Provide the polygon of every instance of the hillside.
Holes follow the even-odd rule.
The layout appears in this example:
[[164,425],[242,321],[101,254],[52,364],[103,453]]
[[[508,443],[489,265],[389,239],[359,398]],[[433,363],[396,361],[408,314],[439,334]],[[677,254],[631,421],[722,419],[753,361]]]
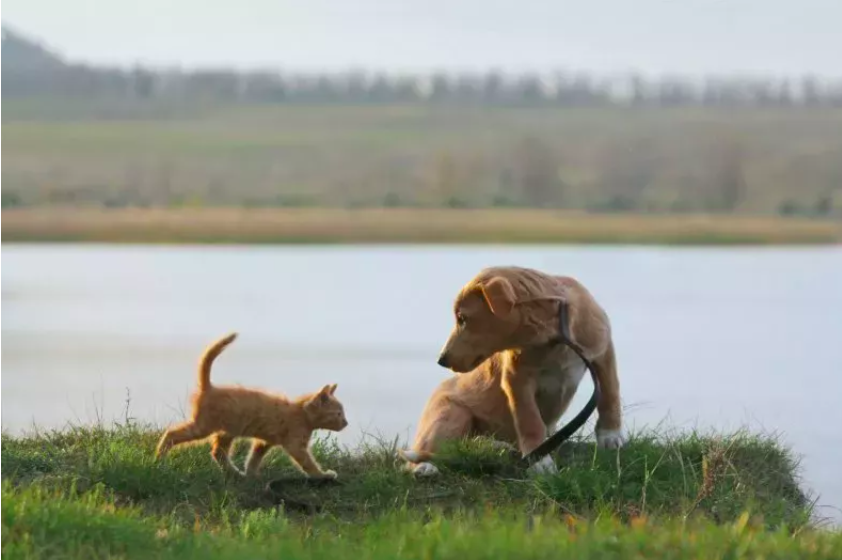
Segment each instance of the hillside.
[[[558,474],[531,479],[515,467],[513,459],[478,440],[450,447],[439,460],[445,471],[440,479],[416,481],[396,464],[393,447],[370,443],[353,452],[321,439],[315,449],[321,463],[340,472],[339,485],[303,485],[281,451],[268,456],[263,481],[227,479],[211,460],[206,447],[188,447],[157,463],[152,456],[159,431],[126,424],[112,429],[85,428],[21,437],[3,436],[3,558],[230,558],[363,558],[367,559],[480,558],[696,558],[837,559],[842,553],[842,533],[820,530],[813,525],[809,502],[798,486],[795,464],[788,452],[771,440],[739,434],[711,437],[688,435],[672,440],[638,434],[623,451],[596,451],[590,442],[567,444],[558,459],[564,467]],[[288,477],[284,483],[265,484],[276,476]],[[242,446],[235,461],[243,461]]]

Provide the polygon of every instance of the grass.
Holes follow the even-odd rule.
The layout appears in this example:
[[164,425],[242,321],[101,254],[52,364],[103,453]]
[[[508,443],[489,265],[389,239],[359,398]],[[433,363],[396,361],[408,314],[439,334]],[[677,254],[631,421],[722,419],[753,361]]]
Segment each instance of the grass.
[[570,243],[719,245],[724,244],[804,244],[839,243],[842,239],[842,225],[839,221],[728,216],[688,215],[672,216],[604,215],[543,210],[343,209],[244,209],[237,208],[183,209],[26,208],[2,210],[2,237],[5,242],[203,243]]
[[799,488],[795,460],[774,440],[741,433],[724,436],[685,435],[674,439],[638,434],[621,452],[601,450],[583,441],[572,442],[559,452],[560,473],[531,479],[518,469],[512,457],[479,440],[454,443],[442,453],[443,477],[419,482],[398,467],[392,445],[376,443],[352,451],[338,447],[332,440],[318,440],[314,451],[323,464],[340,472],[341,485],[316,486],[290,481],[283,488],[287,508],[278,505],[278,496],[265,490],[267,479],[296,474],[282,452],[271,453],[261,481],[228,478],[211,462],[206,445],[184,448],[157,464],[152,453],[160,432],[129,423],[108,428],[79,428],[17,437],[2,435],[2,558],[377,558],[768,558],[839,558],[842,553],[842,533],[818,529],[811,518],[811,503]]

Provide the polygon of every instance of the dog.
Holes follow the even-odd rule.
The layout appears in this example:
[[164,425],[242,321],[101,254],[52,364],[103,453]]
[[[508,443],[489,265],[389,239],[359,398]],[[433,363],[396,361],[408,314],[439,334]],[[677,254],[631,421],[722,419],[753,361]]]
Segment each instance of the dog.
[[[534,269],[510,266],[484,268],[461,289],[454,302],[455,325],[438,358],[438,364],[458,374],[441,383],[427,402],[419,423],[412,449],[398,451],[409,469],[419,476],[435,475],[439,470],[431,461],[441,442],[472,436],[491,436],[501,444],[513,447],[525,456],[545,440],[569,405],[586,370],[585,364],[568,346],[557,344],[560,301],[569,307],[569,329],[573,340],[592,363],[601,389],[597,410],[596,439],[601,448],[621,448],[625,442],[622,424],[620,394],[615,352],[608,315],[584,286],[574,278],[550,275]],[[531,475],[558,471],[550,455],[530,467]]]

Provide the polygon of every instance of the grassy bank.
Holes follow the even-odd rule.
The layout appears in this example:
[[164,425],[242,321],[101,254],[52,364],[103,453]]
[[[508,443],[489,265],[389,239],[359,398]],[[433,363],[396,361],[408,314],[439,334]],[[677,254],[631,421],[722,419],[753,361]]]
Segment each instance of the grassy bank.
[[756,109],[498,108],[461,106],[264,104],[251,106],[192,103],[185,111],[120,115],[99,99],[80,104],[71,100],[3,100],[3,205],[34,206],[71,203],[116,206],[171,206],[181,204],[287,206],[374,206],[399,204],[444,207],[456,203],[487,207],[526,203],[592,209],[686,211],[723,207],[766,214],[838,215],[842,200],[839,179],[842,168],[842,109]]
[[2,210],[2,238],[5,242],[203,243],[596,243],[619,244],[805,244],[838,243],[842,240],[842,224],[828,220],[817,220],[729,216],[679,215],[671,216],[607,215],[535,210],[373,209],[367,210],[315,209],[124,209],[34,208]]
[[531,479],[519,471],[511,457],[477,440],[448,448],[441,461],[445,474],[437,480],[417,481],[397,467],[392,446],[378,444],[347,452],[328,441],[319,442],[315,452],[324,465],[339,471],[341,484],[313,488],[293,481],[284,485],[281,496],[266,490],[266,480],[295,473],[281,452],[271,454],[260,482],[227,478],[212,463],[205,445],[185,449],[156,464],[151,457],[159,432],[133,426],[81,429],[22,437],[2,436],[3,558],[265,558],[649,558],[667,555],[671,558],[838,558],[842,552],[842,535],[812,528],[809,501],[798,487],[793,458],[772,440],[741,435],[706,437],[691,435],[672,440],[638,435],[622,452],[596,450],[592,444],[577,441],[559,452],[560,474]]

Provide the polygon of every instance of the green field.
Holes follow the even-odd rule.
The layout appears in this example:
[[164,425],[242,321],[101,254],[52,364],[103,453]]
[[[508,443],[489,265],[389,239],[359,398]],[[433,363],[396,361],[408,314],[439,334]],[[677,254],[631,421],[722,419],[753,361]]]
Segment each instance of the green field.
[[799,490],[795,460],[773,440],[746,435],[661,437],[638,435],[621,452],[597,450],[591,442],[572,442],[559,452],[560,474],[529,479],[511,457],[479,440],[459,443],[446,449],[440,462],[445,474],[437,480],[417,481],[398,467],[392,446],[378,441],[349,452],[324,439],[317,442],[316,453],[322,464],[339,472],[341,484],[315,488],[289,481],[283,490],[286,508],[264,487],[268,479],[296,473],[280,451],[270,455],[261,481],[228,478],[212,463],[206,446],[194,446],[176,452],[159,464],[152,457],[159,432],[128,423],[110,428],[79,428],[20,437],[2,436],[2,558],[368,558],[372,559],[421,558],[839,558],[842,553],[842,534],[815,527],[808,498]]
[[94,115],[97,101],[86,111],[67,100],[6,100],[3,107],[3,207],[55,204],[92,204],[113,207],[157,206],[384,207],[543,207],[648,213],[709,212],[830,216],[842,212],[842,109],[746,109],[500,108],[408,106],[306,106],[298,105],[228,106],[195,104],[172,113]]

